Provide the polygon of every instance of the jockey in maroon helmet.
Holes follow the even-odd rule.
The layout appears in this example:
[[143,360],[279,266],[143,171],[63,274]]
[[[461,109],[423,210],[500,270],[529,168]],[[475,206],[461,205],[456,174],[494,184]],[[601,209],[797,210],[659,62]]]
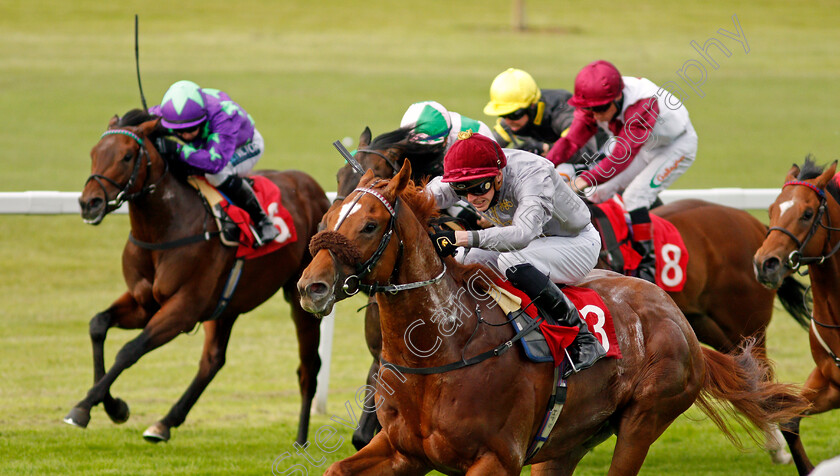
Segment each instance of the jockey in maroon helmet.
[[527,151],[500,148],[491,138],[467,132],[462,134],[444,157],[444,176],[431,179],[426,188],[434,197],[439,208],[449,207],[460,199],[466,200],[495,226],[477,231],[437,231],[432,236],[437,252],[443,256],[455,253],[459,247],[464,247],[458,259],[466,263],[481,263],[507,277],[513,285],[527,294],[541,310],[557,320],[560,325],[579,328],[579,333],[569,350],[573,368],[566,374],[586,369],[606,354],[603,347],[589,331],[575,309],[555,283],[573,283],[579,281],[595,267],[601,246],[599,235],[590,222],[590,214],[584,203],[558,175],[549,161]]
[[589,198],[595,202],[602,202],[620,192],[631,219],[633,235],[633,247],[642,257],[637,276],[655,283],[655,255],[649,209],[661,191],[666,189],[693,164],[697,149],[697,137],[686,109],[677,98],[647,79],[621,75],[614,64],[601,60],[589,64],[580,71],[575,80],[575,93],[568,103],[576,108],[573,122],[567,135],[558,140],[547,156],[554,164],[564,163],[598,130],[604,130],[611,136],[604,148],[607,157],[590,169],[581,173],[574,179],[573,188],[580,190],[589,187],[596,187]]

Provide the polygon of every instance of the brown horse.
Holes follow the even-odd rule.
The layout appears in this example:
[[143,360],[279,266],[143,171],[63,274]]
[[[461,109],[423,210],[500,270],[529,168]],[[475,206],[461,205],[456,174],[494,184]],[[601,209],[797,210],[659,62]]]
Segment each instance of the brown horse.
[[[726,399],[752,423],[762,428],[800,413],[807,407],[792,388],[762,379],[761,362],[747,350],[735,357],[702,347],[679,309],[661,289],[647,282],[606,271],[594,271],[583,285],[599,292],[613,316],[622,359],[601,359],[591,368],[569,377],[565,405],[543,449],[528,461],[527,449],[541,426],[554,381],[552,364],[532,364],[519,349],[507,352],[514,334],[501,310],[477,290],[492,271],[480,266],[460,266],[453,258],[439,259],[428,236],[428,219],[436,213],[434,200],[409,182],[410,165],[408,161],[392,180],[376,179],[370,170],[340,207],[331,209],[322,220],[325,229],[310,243],[314,256],[298,284],[304,309],[317,314],[328,314],[335,303],[360,286],[376,293],[381,320],[383,369],[380,373],[376,395],[365,402],[366,409],[375,410],[384,427],[367,446],[353,456],[331,466],[325,474],[424,474],[433,469],[449,474],[518,475],[525,464],[539,464],[532,474],[570,475],[586,451],[615,432],[617,439],[609,474],[614,476],[638,474],[651,444],[691,405],[696,402],[729,437],[733,436],[712,399]],[[455,296],[461,296],[458,307],[470,312],[452,312]]]
[[[681,234],[689,254],[686,283],[682,291],[668,293],[683,312],[700,341],[724,353],[733,352],[748,337],[753,337],[758,355],[765,356],[765,333],[773,313],[775,291],[769,290],[755,281],[751,259],[763,241],[767,228],[757,219],[745,211],[700,200],[687,199],[654,208],[651,212],[673,223]],[[422,153],[422,146],[406,149],[406,133],[399,130],[384,134],[371,141],[370,129],[365,129],[361,136],[356,158],[362,166],[378,177],[389,178],[395,174],[403,160],[407,160],[414,166],[418,163],[423,165],[422,170],[412,169],[412,179],[417,182],[442,173],[443,149]],[[783,306],[803,327],[807,326],[807,310],[803,307],[804,288],[795,278],[784,279],[777,293]],[[373,301],[366,311],[365,330],[369,349],[374,359],[368,377],[368,385],[379,368],[378,361],[381,339],[376,305]],[[373,413],[365,413],[352,440],[358,450],[371,439],[377,427]],[[360,177],[348,164],[338,171],[338,202],[356,187]],[[789,462],[781,436],[775,428],[767,437],[766,447],[776,463]],[[608,269],[607,263],[602,262],[599,267]],[[737,299],[739,306],[730,305]]]
[[[128,404],[110,395],[110,387],[118,376],[146,353],[203,323],[205,339],[198,372],[188,389],[166,416],[144,432],[144,438],[153,442],[169,440],[171,428],[179,426],[206,387],[225,363],[225,355],[233,324],[239,315],[254,309],[282,288],[296,327],[301,362],[298,372],[302,400],[297,441],[303,445],[307,438],[310,408],[316,389],[316,377],[321,364],[318,352],[320,321],[299,307],[295,284],[302,270],[311,260],[307,244],[329,204],[324,192],[312,178],[301,172],[259,171],[281,188],[283,205],[291,212],[298,235],[297,241],[266,255],[245,262],[236,290],[224,310],[213,320],[235,258],[235,248],[225,247],[214,237],[217,227],[196,191],[170,170],[179,163],[163,159],[153,143],[162,133],[158,119],[134,109],[119,122],[116,116],[109,122],[109,129],[92,150],[92,171],[80,199],[82,216],[88,223],[97,224],[123,202],[128,202],[132,238],[124,247],[122,267],[128,290],[107,309],[95,315],[90,322],[90,335],[93,346],[94,385],[65,418],[65,422],[82,427],[88,424],[92,407],[102,402],[109,417],[118,424],[126,421],[129,415]],[[103,348],[108,328],[116,327],[143,331],[118,352],[111,368],[105,372]],[[150,247],[139,242],[158,244]]]
[[[820,167],[807,157],[801,170],[796,164],[789,170],[780,194],[769,209],[770,228],[762,247],[754,254],[755,275],[761,283],[770,288],[775,288],[803,265],[808,265],[813,294],[813,316],[810,327],[810,350],[816,366],[805,382],[803,395],[814,405],[809,413],[816,414],[840,407],[840,342],[840,255],[836,254],[840,246],[840,209],[838,183],[832,180],[836,170],[837,160],[827,167]],[[781,427],[800,474],[808,474],[814,467],[806,455],[799,434],[799,419],[795,419]]]

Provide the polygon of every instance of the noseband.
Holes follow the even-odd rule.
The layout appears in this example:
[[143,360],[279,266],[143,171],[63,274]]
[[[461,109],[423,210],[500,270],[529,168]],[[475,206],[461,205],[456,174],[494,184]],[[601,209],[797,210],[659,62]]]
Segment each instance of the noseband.
[[[813,237],[821,226],[827,230],[829,234],[827,241],[830,242],[830,231],[840,231],[840,228],[831,227],[830,219],[830,215],[826,214],[827,206],[827,201],[825,191],[811,183],[803,181],[796,180],[787,182],[783,185],[783,188],[789,185],[798,185],[807,187],[814,191],[818,196],[820,200],[819,206],[810,228],[804,240],[799,240],[797,236],[785,228],[776,226],[769,228],[766,234],[767,237],[772,231],[778,231],[786,235],[792,239],[798,248],[791,252],[787,258],[785,266],[796,272],[802,265],[808,265],[814,263],[821,264],[827,259],[834,255],[840,248],[840,242],[832,248],[829,253],[821,256],[811,257],[803,256],[803,251]],[[823,215],[829,224],[822,224]]]
[[133,132],[125,129],[112,129],[103,133],[99,140],[110,135],[125,135],[135,140],[138,145],[139,154],[134,161],[132,172],[127,182],[122,186],[109,177],[99,174],[91,174],[86,181],[85,185],[92,180],[96,181],[102,190],[104,196],[107,200],[108,195],[106,187],[103,181],[107,182],[119,190],[114,199],[107,201],[107,205],[117,208],[126,202],[132,200],[155,190],[158,184],[166,174],[168,170],[168,164],[164,159],[165,171],[156,182],[142,187],[140,191],[133,193],[127,192],[135,185],[140,168],[141,159],[145,156],[146,162],[146,177],[144,182],[148,181],[151,171],[152,164],[150,155],[145,147],[143,139]]
[[[442,280],[446,272],[446,267],[443,263],[443,270],[436,276],[428,280],[403,284],[392,284],[380,285],[376,283],[370,284],[365,284],[360,281],[368,275],[381,258],[391,239],[396,231],[395,224],[400,205],[398,197],[393,206],[377,191],[371,188],[359,187],[352,192],[360,192],[350,204],[348,210],[353,208],[366,193],[378,199],[389,212],[390,217],[387,229],[381,238],[378,247],[374,252],[364,263],[356,264],[354,274],[346,277],[341,288],[345,295],[352,296],[362,290],[370,294],[381,292],[387,292],[392,294],[433,284]],[[337,253],[323,240],[317,240],[318,235],[312,239],[311,252],[313,256],[321,249],[327,249],[335,262]],[[318,234],[324,236],[338,233],[337,231],[350,213],[348,212],[341,218],[332,231],[323,231]],[[404,246],[403,241],[399,238],[399,247],[397,261],[402,254]],[[335,241],[343,243],[346,239]],[[375,185],[379,180],[370,185]]]

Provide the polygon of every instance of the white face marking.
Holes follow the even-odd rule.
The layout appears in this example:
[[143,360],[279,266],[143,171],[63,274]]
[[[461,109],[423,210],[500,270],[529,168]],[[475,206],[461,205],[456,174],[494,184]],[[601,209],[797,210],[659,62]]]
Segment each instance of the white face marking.
[[779,205],[780,211],[780,216],[782,215],[789,209],[794,205],[794,200],[789,200],[784,202]]
[[361,205],[357,203],[349,203],[343,205],[339,213],[339,218],[335,227],[334,230],[335,231],[340,223],[341,223],[350,215],[358,211],[361,207]]

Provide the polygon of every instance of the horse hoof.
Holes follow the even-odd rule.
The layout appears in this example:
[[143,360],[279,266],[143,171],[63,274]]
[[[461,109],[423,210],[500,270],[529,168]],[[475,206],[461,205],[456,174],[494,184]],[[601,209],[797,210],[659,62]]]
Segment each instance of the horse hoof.
[[63,420],[66,423],[78,427],[82,428],[86,428],[90,420],[90,411],[79,407],[74,407],[67,415]]
[[170,438],[170,431],[168,427],[164,425],[160,422],[157,423],[151,426],[144,431],[143,437],[146,441],[151,443],[168,442]]
[[115,398],[111,405],[105,405],[106,412],[112,421],[116,424],[120,424],[124,423],[129,419],[130,411],[128,404],[120,398]]

